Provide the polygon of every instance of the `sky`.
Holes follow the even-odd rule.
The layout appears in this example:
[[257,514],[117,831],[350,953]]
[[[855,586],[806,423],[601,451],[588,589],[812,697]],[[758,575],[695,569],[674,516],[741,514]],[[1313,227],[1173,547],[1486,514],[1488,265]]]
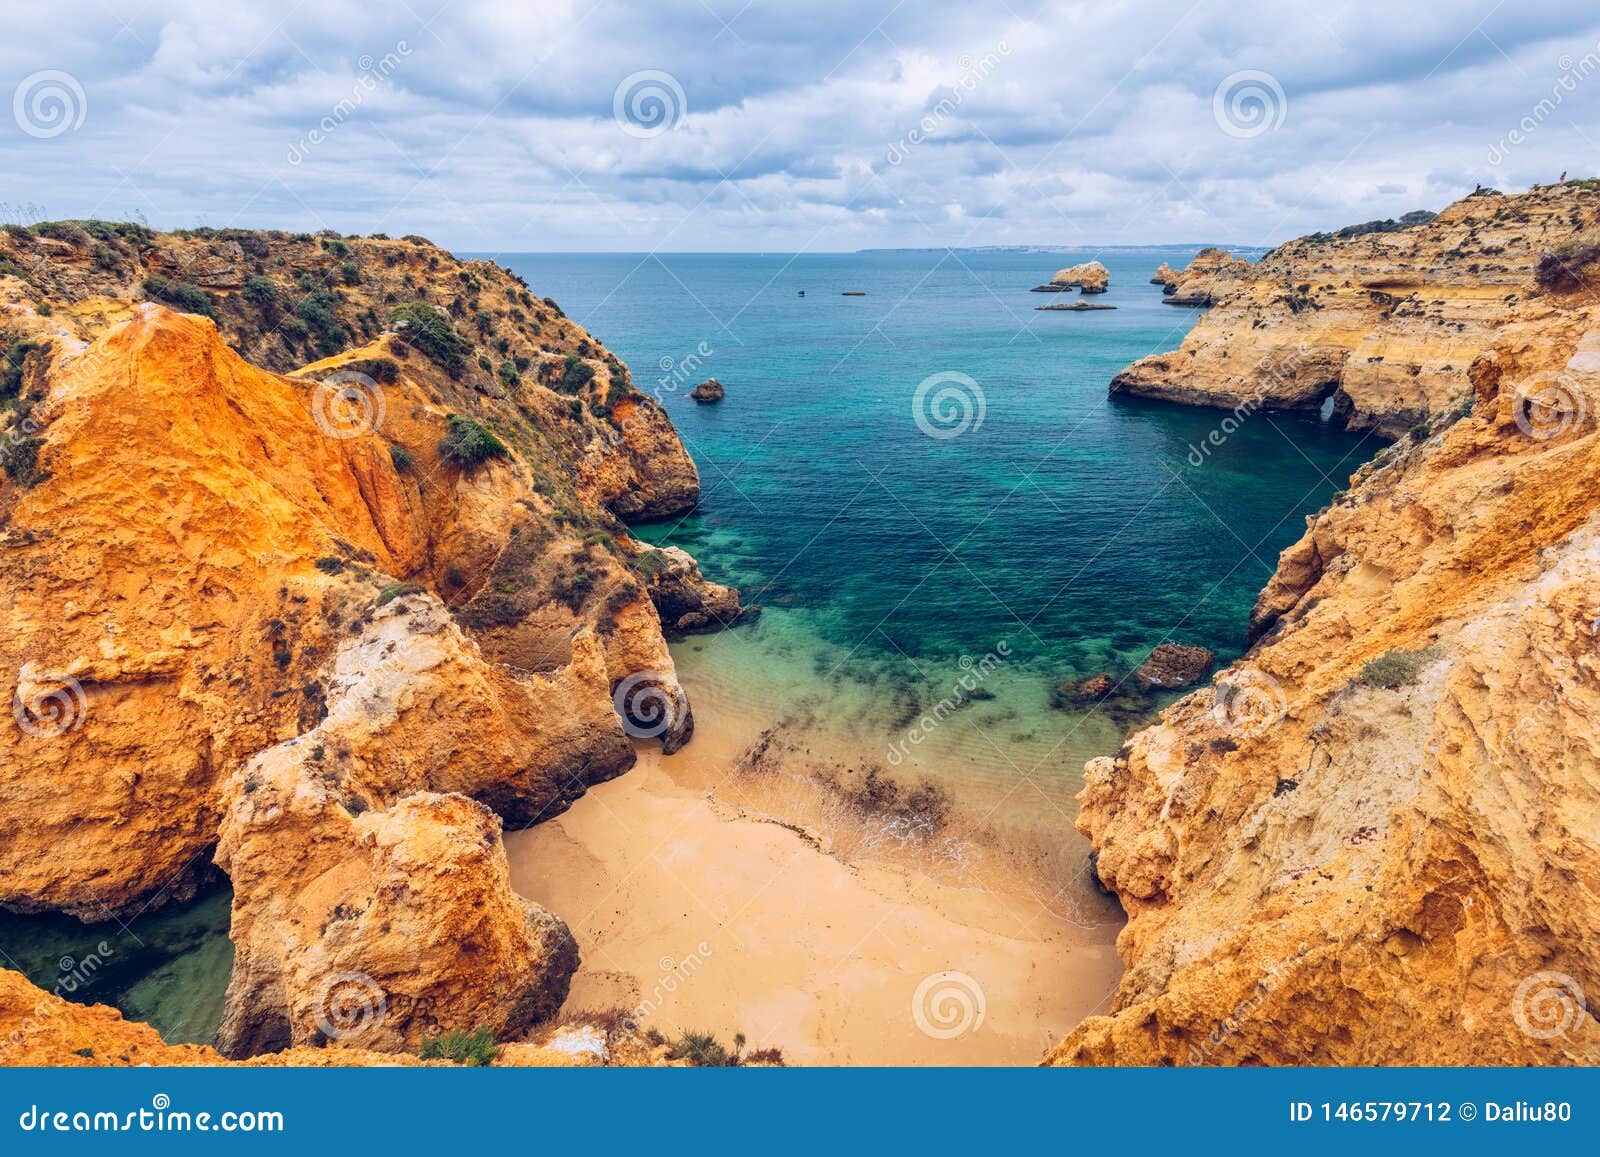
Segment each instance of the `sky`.
[[0,215],[12,221],[91,217],[142,220],[160,229],[199,225],[424,235],[455,251],[834,251],[873,247],[1207,243],[1266,246],[1311,231],[1448,204],[1481,183],[1514,191],[1560,176],[1600,176],[1600,8],[1591,1],[1325,2],[1031,0],[536,0],[532,3],[128,2],[9,3],[0,48],[0,86],[12,96],[11,118],[0,117]]

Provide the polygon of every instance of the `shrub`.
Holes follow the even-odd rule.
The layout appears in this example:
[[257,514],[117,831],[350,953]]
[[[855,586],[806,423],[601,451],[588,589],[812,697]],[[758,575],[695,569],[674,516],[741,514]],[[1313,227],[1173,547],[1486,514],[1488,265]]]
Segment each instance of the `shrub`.
[[402,446],[395,444],[389,447],[392,464],[397,472],[403,474],[409,472],[414,464],[414,457]]
[[20,394],[26,359],[30,353],[46,349],[46,344],[30,340],[19,340],[12,343],[0,365],[0,402],[16,397]]
[[335,556],[322,556],[315,560],[314,566],[320,571],[327,574],[339,574],[346,568],[344,560]]
[[466,466],[478,464],[491,458],[509,456],[509,451],[502,441],[485,427],[471,418],[458,414],[450,414],[448,420],[448,432],[439,445],[439,454],[447,461]]
[[6,437],[0,444],[0,466],[22,489],[28,489],[50,476],[39,467],[39,456],[45,440],[38,437]]
[[344,284],[353,286],[361,283],[361,276],[359,268],[354,262],[345,261],[341,266],[341,276]]
[[582,391],[595,376],[594,368],[576,355],[567,355],[564,361],[563,371],[556,387],[559,392],[574,395]]
[[485,1027],[469,1033],[463,1030],[451,1030],[439,1035],[424,1038],[419,1055],[423,1060],[444,1059],[459,1064],[476,1067],[488,1066],[496,1059],[499,1049],[491,1031]]
[[264,277],[257,276],[248,279],[244,284],[241,294],[246,301],[260,311],[269,326],[275,326],[281,313],[281,300],[277,289],[273,282]]
[[144,290],[151,297],[176,307],[185,312],[214,318],[214,304],[210,295],[199,287],[189,283],[174,282],[159,276],[150,276],[144,282]]
[[497,375],[502,384],[508,388],[515,388],[520,385],[521,381],[517,368],[514,362],[507,360],[501,363],[497,369]]
[[381,589],[373,604],[375,608],[382,608],[397,599],[408,595],[422,593],[425,588],[420,584],[413,582],[396,582],[388,585]]
[[330,356],[339,352],[345,345],[347,334],[334,315],[337,299],[325,291],[319,289],[310,293],[295,306],[295,314],[316,337],[319,352],[324,356]]
[[437,363],[453,377],[458,377],[464,368],[466,356],[470,351],[470,345],[458,335],[447,318],[432,306],[421,302],[414,302],[398,307],[391,315],[391,322],[405,342]]
[[726,1067],[735,1062],[725,1047],[721,1045],[712,1033],[688,1031],[671,1043],[671,1056],[675,1060],[687,1059],[697,1067]]
[[1556,247],[1541,257],[1535,269],[1535,280],[1541,289],[1559,291],[1577,289],[1600,274],[1594,267],[1600,260],[1600,233],[1588,233]]
[[1357,675],[1357,682],[1364,686],[1377,688],[1394,689],[1419,683],[1421,669],[1440,655],[1436,648],[1425,648],[1417,651],[1391,650],[1368,661]]

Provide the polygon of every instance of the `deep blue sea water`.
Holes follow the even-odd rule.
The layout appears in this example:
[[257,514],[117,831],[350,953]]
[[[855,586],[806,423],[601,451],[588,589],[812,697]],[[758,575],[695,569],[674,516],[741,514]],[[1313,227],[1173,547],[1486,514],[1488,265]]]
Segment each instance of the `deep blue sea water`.
[[[1110,400],[1109,379],[1134,358],[1177,347],[1195,313],[1164,304],[1148,276],[1163,259],[1181,267],[1193,249],[1062,253],[497,255],[628,363],[638,387],[661,398],[702,472],[703,500],[694,515],[638,531],[643,538],[688,549],[712,578],[736,584],[767,612],[757,625],[674,648],[685,677],[716,702],[809,715],[855,731],[876,754],[918,713],[940,699],[971,663],[1005,643],[1011,654],[984,685],[998,696],[963,711],[917,751],[923,762],[1002,789],[1020,768],[1074,793],[1083,757],[1115,749],[1123,735],[1113,722],[1051,709],[1050,690],[1066,677],[1127,673],[1161,640],[1203,644],[1229,659],[1242,650],[1247,612],[1282,550],[1380,443],[1311,421],[1259,414],[1196,466],[1190,453],[1218,424],[1220,412]],[[1061,267],[1097,257],[1111,269],[1110,312],[1038,312],[1034,307],[1078,298],[1028,292]],[[944,417],[932,437],[917,421],[918,386],[933,375],[947,375],[923,401],[948,386]],[[711,375],[728,389],[724,403],[699,406],[687,392]]]

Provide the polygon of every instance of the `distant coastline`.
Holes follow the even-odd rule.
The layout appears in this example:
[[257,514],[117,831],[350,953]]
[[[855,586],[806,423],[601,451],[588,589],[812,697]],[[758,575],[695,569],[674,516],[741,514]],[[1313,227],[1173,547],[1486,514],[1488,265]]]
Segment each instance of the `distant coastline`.
[[1259,255],[1270,251],[1270,246],[1213,243],[1202,243],[1081,245],[1029,244],[977,246],[939,246],[871,248],[855,250],[856,255],[941,252],[985,254],[1008,253],[1078,253],[1083,252],[1128,253],[1181,250],[1198,250],[1213,246],[1240,254]]

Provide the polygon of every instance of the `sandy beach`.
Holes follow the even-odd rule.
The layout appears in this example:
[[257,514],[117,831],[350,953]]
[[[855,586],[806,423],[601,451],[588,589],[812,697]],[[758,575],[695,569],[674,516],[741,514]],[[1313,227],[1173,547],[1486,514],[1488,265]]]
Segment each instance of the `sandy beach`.
[[653,744],[641,743],[639,765],[622,777],[592,790],[559,819],[505,838],[517,891],[565,915],[584,958],[566,1007],[569,1011],[620,1006],[667,1033],[708,1029],[725,1042],[743,1032],[751,1049],[778,1047],[792,1064],[1031,1065],[1085,1015],[1106,1010],[1122,969],[1112,944],[1121,924],[1113,903],[1065,916],[1035,889],[954,887],[880,858],[845,863],[826,833],[721,801],[730,769],[760,733],[759,720],[700,717],[696,738],[684,751],[665,759]]

